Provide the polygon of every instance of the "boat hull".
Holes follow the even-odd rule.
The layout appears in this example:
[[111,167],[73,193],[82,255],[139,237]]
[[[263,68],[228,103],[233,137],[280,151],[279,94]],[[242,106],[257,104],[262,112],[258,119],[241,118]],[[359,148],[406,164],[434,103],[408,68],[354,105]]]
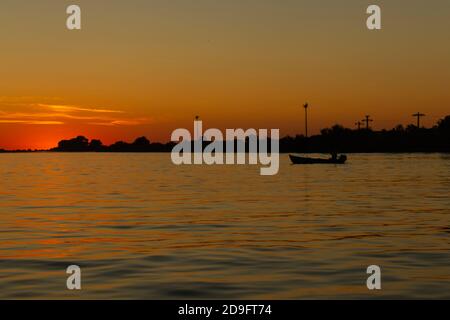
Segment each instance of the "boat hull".
[[297,156],[291,155],[289,155],[290,159],[293,164],[344,164],[347,160],[346,156],[342,156],[335,160],[331,159],[310,158]]

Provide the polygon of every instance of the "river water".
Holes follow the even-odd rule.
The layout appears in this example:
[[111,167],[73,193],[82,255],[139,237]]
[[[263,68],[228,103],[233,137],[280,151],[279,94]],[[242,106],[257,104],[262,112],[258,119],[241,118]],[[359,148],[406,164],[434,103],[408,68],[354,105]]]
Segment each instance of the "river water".
[[[450,298],[450,154],[350,154],[347,165],[323,165],[293,166],[286,155],[281,155],[279,175],[261,177],[258,166],[174,166],[168,154],[84,154],[28,153],[30,154],[0,154],[0,298],[99,299],[179,299],[222,298],[226,299],[397,298]],[[66,268],[74,263],[82,269],[82,291],[69,291],[66,287]],[[381,266],[382,290],[368,291],[366,268],[371,265]]]

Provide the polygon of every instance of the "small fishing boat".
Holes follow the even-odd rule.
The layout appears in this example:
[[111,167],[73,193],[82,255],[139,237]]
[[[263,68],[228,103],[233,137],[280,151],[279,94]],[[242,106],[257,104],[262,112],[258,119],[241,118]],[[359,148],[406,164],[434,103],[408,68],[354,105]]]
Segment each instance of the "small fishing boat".
[[319,158],[311,158],[292,155],[289,155],[290,158],[293,164],[343,164],[347,161],[347,156],[345,155],[341,155],[335,159],[331,158],[327,159]]

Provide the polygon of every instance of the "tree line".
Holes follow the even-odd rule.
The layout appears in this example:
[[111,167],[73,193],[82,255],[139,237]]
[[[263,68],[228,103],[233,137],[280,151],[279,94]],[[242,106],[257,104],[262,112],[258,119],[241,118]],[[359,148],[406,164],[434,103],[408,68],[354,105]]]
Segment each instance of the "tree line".
[[[322,129],[320,134],[309,137],[298,135],[294,137],[289,136],[279,139],[280,152],[317,152],[321,153],[338,152],[450,152],[450,116],[447,116],[431,128],[422,128],[412,125],[405,127],[399,125],[390,130],[374,131],[370,129],[349,129],[337,124],[329,128]],[[108,146],[103,145],[100,140],[89,140],[82,135],[73,139],[60,141],[57,147],[50,151],[79,152],[170,152],[176,143],[170,142],[165,144],[159,143],[151,143],[146,137],[141,137],[130,143],[120,141]]]
[[[438,121],[432,128],[422,128],[412,125],[405,127],[399,125],[390,130],[374,131],[370,129],[350,129],[338,124],[328,128],[322,129],[320,134],[307,137],[303,135],[289,136],[280,139],[279,146],[281,153],[307,153],[311,152],[323,153],[338,152],[342,153],[363,152],[450,152],[450,115]],[[166,143],[151,142],[145,137],[140,137],[131,143],[120,141],[105,146],[101,141],[96,139],[90,140],[82,135],[72,139],[60,141],[57,147],[47,150],[54,152],[171,152],[176,143],[172,142]],[[7,152],[1,148],[0,152]],[[205,142],[205,146],[209,143]]]

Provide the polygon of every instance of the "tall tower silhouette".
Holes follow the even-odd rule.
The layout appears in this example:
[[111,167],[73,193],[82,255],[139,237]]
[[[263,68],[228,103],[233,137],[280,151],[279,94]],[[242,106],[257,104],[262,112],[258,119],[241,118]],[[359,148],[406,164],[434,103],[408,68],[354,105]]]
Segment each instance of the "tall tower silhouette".
[[417,118],[417,128],[420,128],[420,121],[421,117],[427,116],[426,115],[419,112],[417,113],[412,115],[412,116]]
[[[195,134],[199,140],[201,137],[200,138],[201,134],[200,131],[196,126],[196,130]],[[200,119],[200,118],[197,114],[194,119],[196,122],[201,120]]]
[[303,107],[304,107],[305,113],[305,137],[308,137],[308,115],[307,111],[309,106],[308,103],[305,103]]
[[373,122],[373,119],[370,119],[370,115],[366,115],[365,117],[366,118],[361,121],[366,124],[366,130],[369,130],[369,126],[370,122]]

